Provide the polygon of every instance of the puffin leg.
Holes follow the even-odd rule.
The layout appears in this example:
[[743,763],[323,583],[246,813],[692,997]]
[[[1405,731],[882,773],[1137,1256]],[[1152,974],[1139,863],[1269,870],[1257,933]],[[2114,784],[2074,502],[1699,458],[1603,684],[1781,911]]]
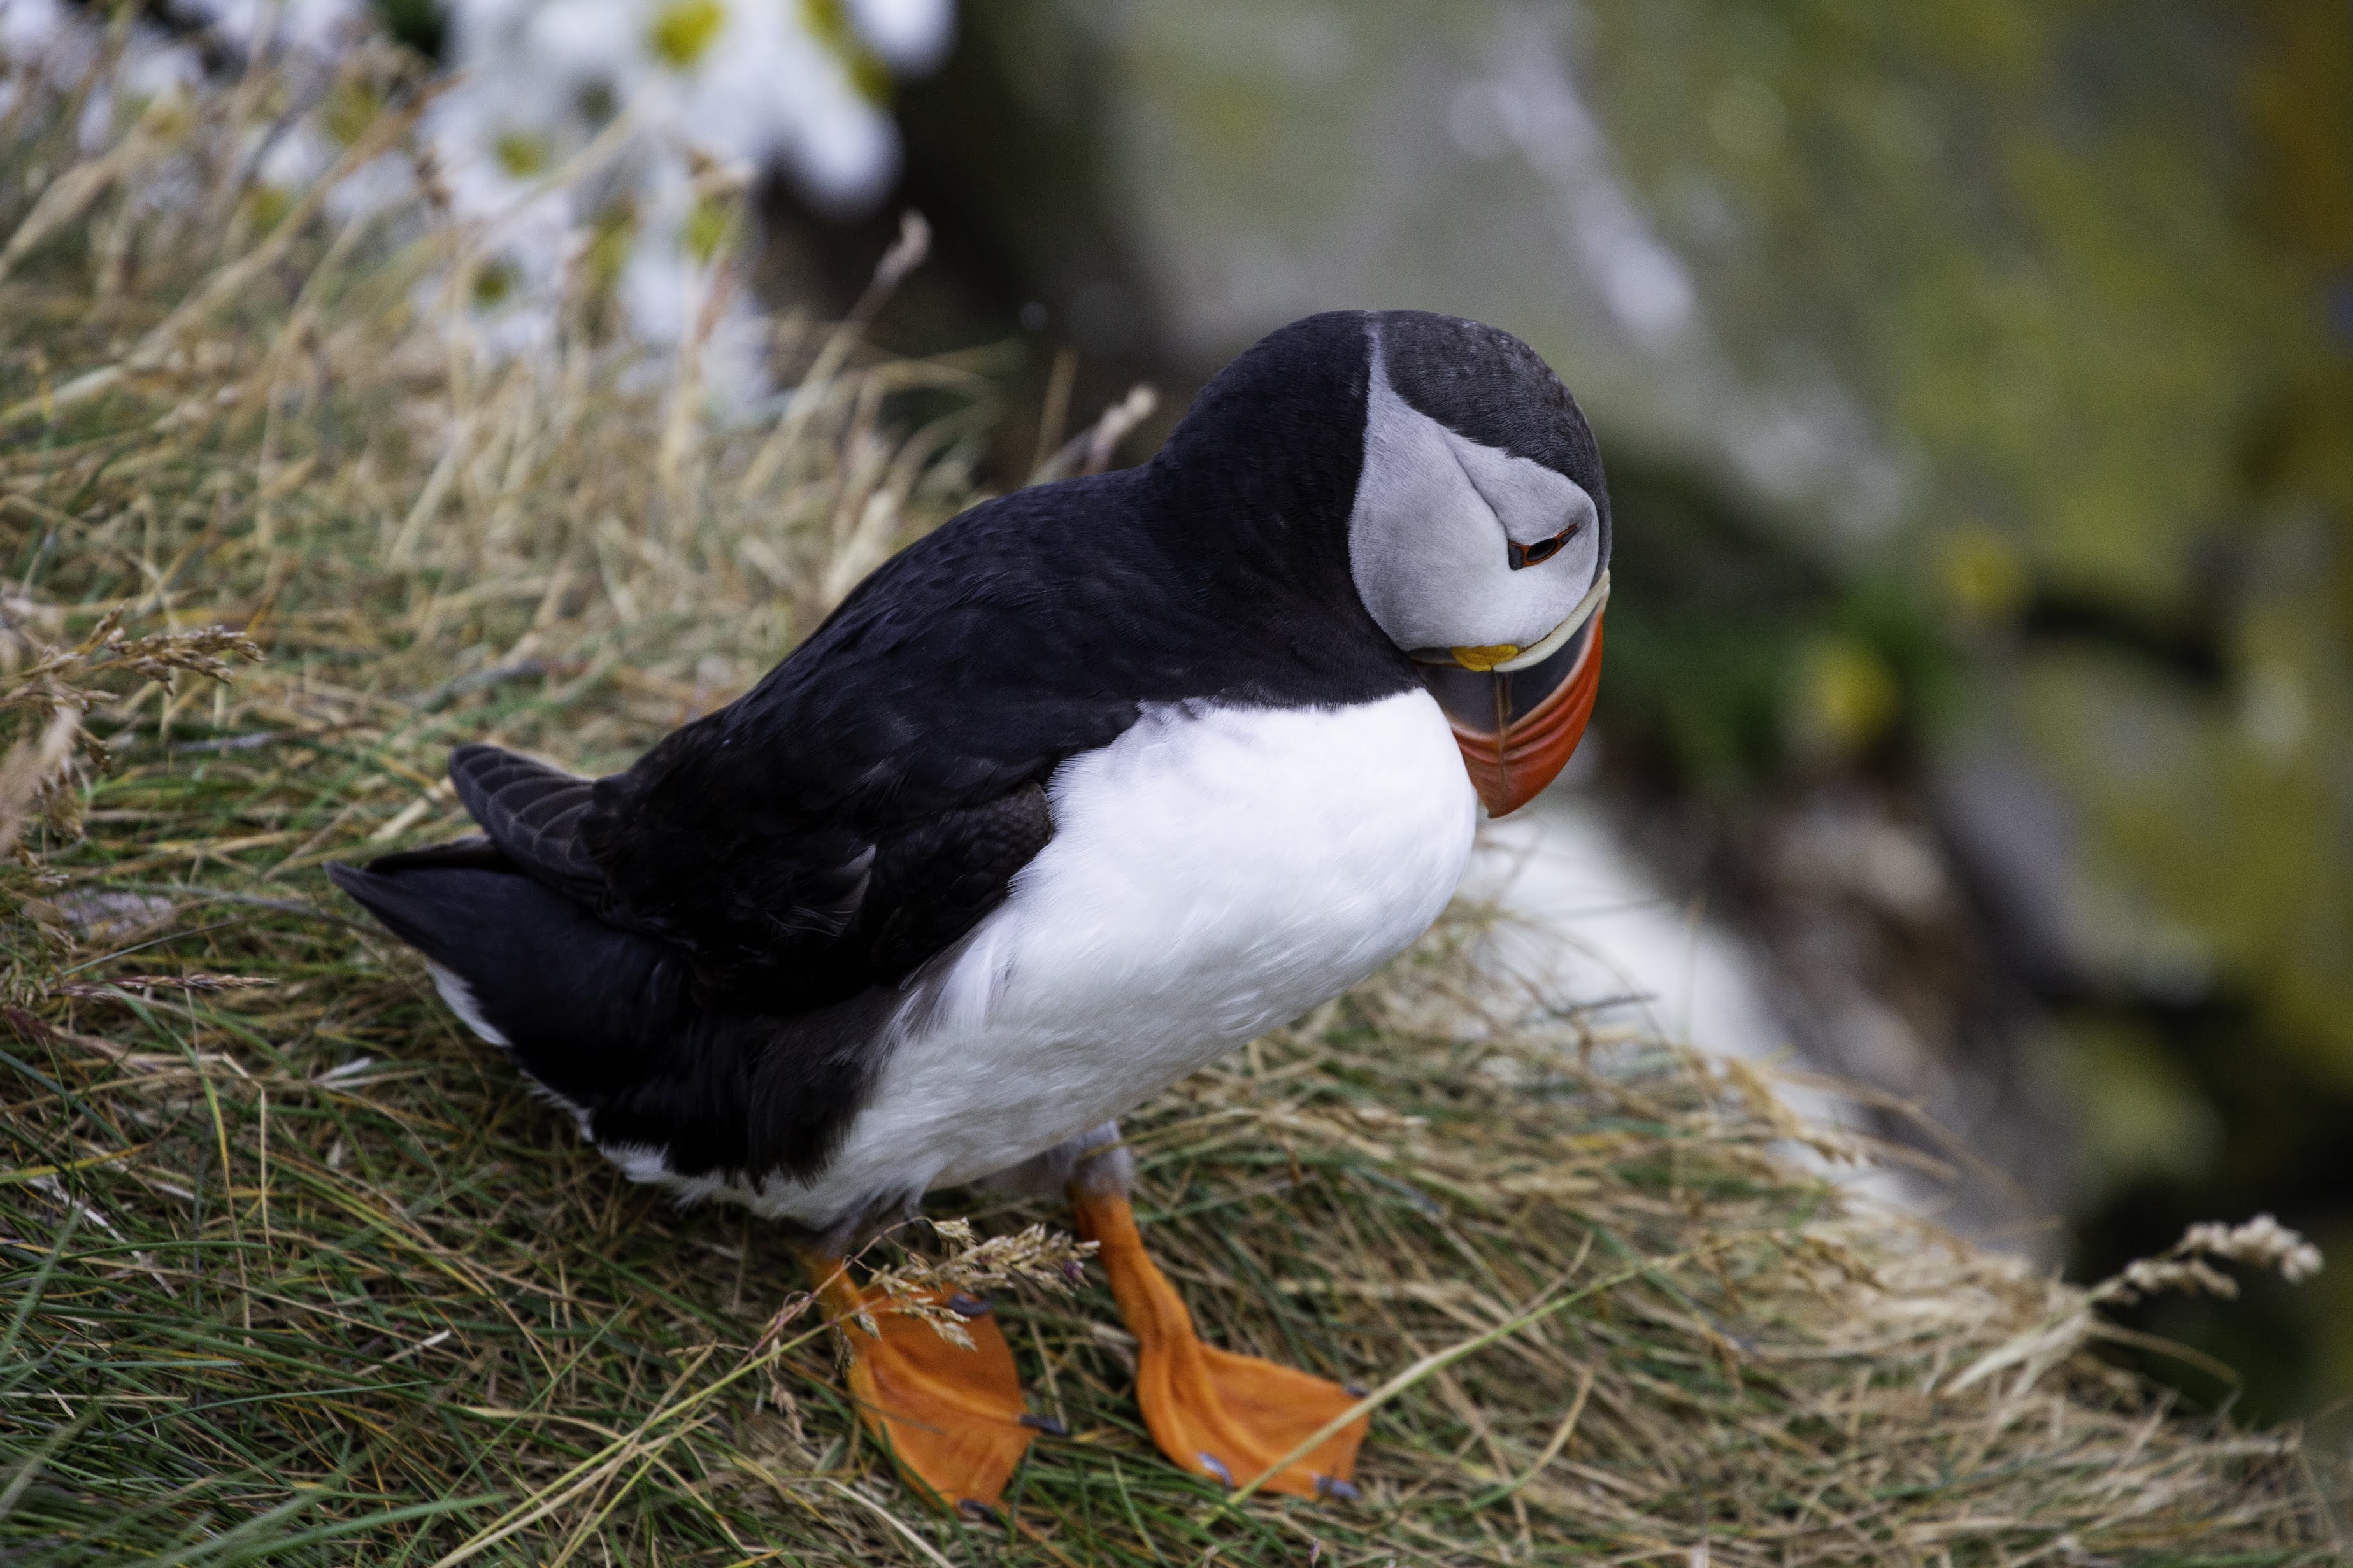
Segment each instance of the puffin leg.
[[1081,1237],[1096,1242],[1124,1321],[1138,1341],[1137,1394],[1148,1428],[1162,1452],[1182,1468],[1237,1488],[1265,1477],[1263,1489],[1305,1497],[1357,1495],[1350,1479],[1369,1420],[1360,1415],[1280,1471],[1273,1468],[1298,1445],[1356,1403],[1341,1386],[1292,1368],[1214,1347],[1199,1340],[1181,1298],[1145,1252],[1125,1193],[1086,1182],[1083,1174],[1070,1189]]
[[[842,1259],[812,1255],[803,1259],[818,1287],[819,1303],[842,1333],[850,1354],[847,1385],[864,1426],[883,1445],[904,1480],[934,1505],[974,1518],[998,1510],[1006,1487],[1034,1434],[1009,1349],[986,1306],[948,1300],[973,1342],[970,1350],[952,1342],[921,1319],[891,1309],[888,1297],[855,1286]],[[871,1334],[859,1320],[861,1313],[880,1332]]]

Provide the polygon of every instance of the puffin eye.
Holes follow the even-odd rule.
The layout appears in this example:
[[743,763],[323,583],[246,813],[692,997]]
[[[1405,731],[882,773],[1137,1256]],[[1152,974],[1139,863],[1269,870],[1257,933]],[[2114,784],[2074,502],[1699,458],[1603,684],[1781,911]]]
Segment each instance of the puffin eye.
[[1551,538],[1523,546],[1515,542],[1507,542],[1507,557],[1510,569],[1516,571],[1529,565],[1540,563],[1556,554],[1565,544],[1581,530],[1583,521],[1580,517]]

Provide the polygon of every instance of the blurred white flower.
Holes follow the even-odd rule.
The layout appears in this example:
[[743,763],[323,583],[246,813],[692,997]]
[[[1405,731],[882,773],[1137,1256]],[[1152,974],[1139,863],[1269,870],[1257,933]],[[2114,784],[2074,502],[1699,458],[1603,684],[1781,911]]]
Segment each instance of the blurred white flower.
[[[444,0],[448,84],[421,125],[440,188],[459,217],[480,226],[484,256],[470,275],[470,302],[494,353],[519,353],[547,341],[568,271],[586,264],[610,289],[634,335],[662,348],[698,341],[708,354],[745,358],[733,368],[705,367],[710,386],[758,395],[757,350],[766,332],[754,301],[720,278],[736,195],[765,173],[782,174],[821,213],[858,216],[883,198],[900,168],[900,142],[886,106],[892,77],[935,68],[953,40],[953,0]],[[378,24],[370,0],[170,0],[165,16],[240,55],[270,53],[331,71],[341,55]],[[0,0],[0,59],[74,80],[97,56],[100,14],[56,0]],[[117,89],[147,97],[203,74],[198,51],[164,28],[139,24]],[[256,173],[265,183],[292,191],[318,178],[341,150],[315,115],[290,126],[264,150]],[[344,217],[385,205],[406,183],[390,158],[349,176],[334,194],[333,210]],[[113,110],[100,92],[89,109],[99,130]],[[14,88],[0,73],[0,110]]]
[[455,0],[449,8],[448,66],[461,76],[444,121],[474,139],[470,153],[502,162],[513,174],[537,172],[520,166],[591,134],[616,112],[634,114],[647,132],[713,159],[785,172],[820,206],[849,214],[871,207],[896,174],[900,149],[883,99],[889,66],[928,68],[945,46],[951,15],[948,0],[872,0],[862,5],[776,0]]
[[[103,46],[103,29],[90,10],[59,0],[0,0],[0,115],[13,108],[22,89],[20,73],[44,79],[52,89],[71,90],[88,77]],[[92,82],[79,126],[85,149],[95,149],[105,142],[118,89],[135,100],[150,100],[178,87],[193,85],[204,69],[195,53],[151,25],[138,22],[129,31],[119,67],[113,75]]]
[[[871,210],[898,174],[901,146],[885,102],[890,73],[935,66],[952,38],[952,0],[450,0],[447,63],[458,80],[433,110],[427,130],[454,203],[469,217],[503,216],[501,253],[513,290],[502,308],[524,314],[551,308],[565,266],[586,253],[605,268],[633,331],[652,343],[678,344],[702,331],[708,351],[723,359],[730,342],[756,353],[755,305],[735,289],[714,318],[709,308],[723,192],[765,171],[783,174],[818,210],[843,217]],[[554,195],[547,177],[594,146],[612,156]],[[734,382],[756,395],[755,375],[740,368],[712,374],[713,387]]]
[[948,0],[849,0],[848,9],[851,24],[872,50],[899,72],[918,76],[937,67],[945,57],[954,37],[954,14]]
[[371,27],[374,18],[364,0],[174,0],[165,9],[175,21],[206,27],[241,54],[282,50],[325,61],[335,58]]
[[[83,21],[61,0],[0,0],[0,59],[9,63],[11,78],[16,69],[30,68],[43,70],[54,84],[63,87],[80,77],[96,53],[100,37],[95,28],[80,25]],[[13,103],[17,88],[13,79],[0,80],[1,106]]]

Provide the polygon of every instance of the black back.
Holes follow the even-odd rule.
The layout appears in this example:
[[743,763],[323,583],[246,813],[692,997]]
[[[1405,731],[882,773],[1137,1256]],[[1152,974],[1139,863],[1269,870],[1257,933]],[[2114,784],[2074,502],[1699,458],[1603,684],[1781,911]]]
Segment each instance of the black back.
[[[1003,884],[1044,841],[1042,816],[1002,804],[1029,798],[1065,758],[1114,741],[1148,703],[1202,698],[1275,707],[1356,703],[1411,687],[1412,667],[1365,612],[1349,574],[1345,529],[1360,464],[1368,346],[1363,316],[1312,317],[1262,342],[1214,381],[1155,459],[1136,469],[1033,489],[979,506],[909,548],[866,580],[806,643],[736,703],[674,732],[629,772],[599,782],[580,833],[628,917],[692,948],[710,984],[789,1009],[893,981],[967,929],[994,900],[957,899],[964,919],[935,919],[879,896]],[[880,938],[921,928],[927,942]]]

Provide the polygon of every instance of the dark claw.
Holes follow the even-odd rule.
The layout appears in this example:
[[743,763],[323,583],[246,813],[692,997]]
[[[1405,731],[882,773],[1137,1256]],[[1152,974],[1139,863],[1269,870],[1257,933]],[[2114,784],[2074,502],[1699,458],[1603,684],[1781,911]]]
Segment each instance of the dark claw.
[[996,1511],[981,1500],[968,1498],[960,1500],[956,1506],[958,1513],[966,1520],[976,1522],[989,1522],[997,1518]]
[[1349,1502],[1360,1500],[1362,1493],[1352,1483],[1330,1476],[1317,1475],[1315,1479],[1315,1488],[1318,1497],[1328,1497]]
[[1365,1384],[1351,1382],[1341,1384],[1344,1393],[1353,1398],[1360,1399],[1366,1397],[1369,1391]]
[[1235,1485],[1229,1468],[1219,1458],[1205,1451],[1198,1453],[1198,1458],[1204,1468],[1230,1490]]
[[1020,1425],[1057,1437],[1067,1437],[1070,1432],[1062,1422],[1051,1416],[1025,1413],[1019,1419]]
[[987,1314],[991,1310],[988,1302],[960,1292],[950,1294],[946,1303],[950,1310],[964,1318],[974,1319]]

